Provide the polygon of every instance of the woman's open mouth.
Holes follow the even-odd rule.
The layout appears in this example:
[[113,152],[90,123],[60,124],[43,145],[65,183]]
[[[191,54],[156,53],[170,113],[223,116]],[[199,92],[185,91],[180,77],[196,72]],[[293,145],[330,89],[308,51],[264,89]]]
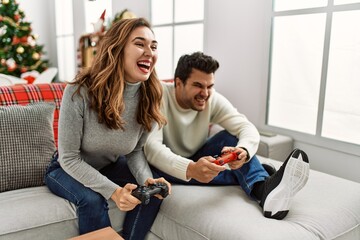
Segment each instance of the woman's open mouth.
[[139,61],[137,64],[140,70],[145,73],[148,73],[150,69],[151,63],[149,62],[143,61]]

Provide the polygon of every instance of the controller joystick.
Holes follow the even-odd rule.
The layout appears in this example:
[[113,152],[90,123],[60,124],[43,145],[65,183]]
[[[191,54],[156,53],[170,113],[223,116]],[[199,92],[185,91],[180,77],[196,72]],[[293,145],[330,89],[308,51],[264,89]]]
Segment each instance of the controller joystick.
[[156,194],[160,194],[164,199],[167,195],[168,197],[168,187],[166,184],[162,183],[157,183],[147,186],[140,186],[135,189],[132,193],[133,196],[137,198],[141,201],[142,205],[146,205],[150,202],[150,198]]
[[238,159],[238,155],[241,153],[238,151],[231,151],[233,152],[229,152],[222,154],[219,158],[218,156],[214,162],[215,164],[223,166],[221,165],[223,165],[230,162]]

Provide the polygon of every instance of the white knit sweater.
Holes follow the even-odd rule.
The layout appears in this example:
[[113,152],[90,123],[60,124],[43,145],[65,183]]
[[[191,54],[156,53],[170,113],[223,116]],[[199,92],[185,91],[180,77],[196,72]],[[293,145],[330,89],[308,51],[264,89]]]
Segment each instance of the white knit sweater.
[[164,92],[163,100],[164,102],[162,110],[168,121],[167,125],[161,129],[155,128],[150,135],[144,147],[146,157],[151,164],[165,173],[186,181],[186,170],[191,160],[186,158],[191,156],[201,148],[207,139],[209,130],[209,123],[218,124],[224,128],[233,135],[238,137],[239,141],[237,146],[246,148],[248,150],[250,157],[254,156],[257,150],[260,138],[259,134],[255,126],[242,114],[240,114],[226,98],[214,90],[204,110],[199,112],[191,109],[184,109],[177,103],[175,95],[175,88],[173,83],[162,83]]

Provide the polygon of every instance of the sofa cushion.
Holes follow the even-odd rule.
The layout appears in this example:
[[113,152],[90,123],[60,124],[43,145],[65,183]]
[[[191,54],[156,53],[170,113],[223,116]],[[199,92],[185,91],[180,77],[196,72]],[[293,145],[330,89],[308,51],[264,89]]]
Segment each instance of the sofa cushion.
[[[78,235],[78,222],[75,205],[66,200],[51,193],[46,186],[35,187],[8,191],[0,194],[0,215],[2,220],[0,226],[0,240],[19,240],[27,239],[46,240],[67,239]],[[115,203],[109,199],[109,214],[112,226],[115,231],[121,231],[126,212],[119,211]]]
[[29,104],[25,106],[17,105],[13,105],[5,107],[0,107],[0,144],[1,148],[0,155],[0,192],[22,188],[43,185],[43,177],[47,166],[55,149],[53,130],[53,119],[55,103],[38,102]]
[[58,132],[58,124],[59,112],[63,91],[66,87],[66,83],[53,83],[49,84],[28,84],[24,85],[4,86],[0,86],[0,106],[5,106],[17,104],[18,105],[26,105],[30,103],[43,101],[48,102],[54,102],[56,106],[56,109],[54,113],[54,120],[53,125],[54,137],[56,146],[57,146]]
[[[203,240],[211,239],[224,240],[232,239],[241,240],[257,240],[262,239],[275,240],[309,240],[330,239],[337,240],[360,239],[360,184],[312,170],[311,169],[308,183],[294,198],[288,215],[282,220],[265,218],[258,203],[250,199],[239,186],[195,186],[173,185],[172,194],[164,200],[156,219],[151,229],[153,235],[151,239],[167,239],[178,240],[182,239]],[[282,162],[259,157],[261,162],[268,162],[279,168]]]

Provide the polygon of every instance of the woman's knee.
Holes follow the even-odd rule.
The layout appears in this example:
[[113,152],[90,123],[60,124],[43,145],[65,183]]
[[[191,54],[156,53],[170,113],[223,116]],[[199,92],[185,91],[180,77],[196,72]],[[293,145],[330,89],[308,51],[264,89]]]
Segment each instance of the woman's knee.
[[108,209],[108,205],[106,199],[100,194],[89,189],[86,189],[89,191],[84,191],[79,200],[78,198],[78,204],[76,204],[80,207],[84,207],[96,210],[98,211],[103,209],[106,210]]

